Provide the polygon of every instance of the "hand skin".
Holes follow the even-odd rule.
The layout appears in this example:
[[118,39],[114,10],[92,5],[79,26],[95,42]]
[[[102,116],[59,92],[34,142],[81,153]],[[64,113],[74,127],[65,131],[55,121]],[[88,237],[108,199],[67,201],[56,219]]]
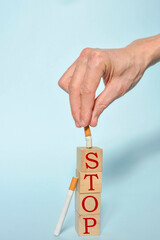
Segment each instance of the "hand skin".
[[[109,106],[114,100],[122,96],[136,85],[139,81],[148,67],[160,61],[160,34],[152,37],[136,40],[126,47],[118,49],[98,49],[88,48],[84,49],[76,60],[63,75],[58,82],[60,87],[64,90],[69,93],[71,111],[77,127],[84,127],[88,125],[94,127],[97,125],[98,119],[103,110]],[[106,87],[95,100],[95,94],[101,79],[102,77]]]

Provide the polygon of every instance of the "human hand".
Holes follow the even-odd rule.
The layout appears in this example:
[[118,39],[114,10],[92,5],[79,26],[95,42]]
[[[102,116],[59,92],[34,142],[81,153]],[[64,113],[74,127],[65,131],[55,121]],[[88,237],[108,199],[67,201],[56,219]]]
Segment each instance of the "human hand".
[[[151,61],[146,53],[145,48],[144,40],[137,40],[125,48],[117,49],[99,49],[87,48],[82,51],[80,55],[77,59],[69,68],[63,75],[59,81],[59,86],[67,92],[69,93],[70,104],[71,108],[72,115],[75,121],[76,127],[84,127],[88,125],[94,127],[97,125],[98,119],[103,110],[111,104],[114,100],[122,96],[136,85],[141,78],[145,70],[149,65]],[[104,90],[100,94],[95,100],[95,94],[102,77],[105,85]]]

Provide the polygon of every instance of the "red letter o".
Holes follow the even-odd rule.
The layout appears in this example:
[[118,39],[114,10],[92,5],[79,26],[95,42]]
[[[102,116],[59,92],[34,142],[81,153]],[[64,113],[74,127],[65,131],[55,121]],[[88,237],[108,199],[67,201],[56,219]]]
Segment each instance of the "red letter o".
[[[82,204],[82,206],[85,211],[88,212],[93,212],[97,209],[98,205],[98,200],[93,196],[87,196],[83,199]],[[93,210],[87,210],[85,206],[85,202],[87,198],[93,198],[95,202],[95,206]]]

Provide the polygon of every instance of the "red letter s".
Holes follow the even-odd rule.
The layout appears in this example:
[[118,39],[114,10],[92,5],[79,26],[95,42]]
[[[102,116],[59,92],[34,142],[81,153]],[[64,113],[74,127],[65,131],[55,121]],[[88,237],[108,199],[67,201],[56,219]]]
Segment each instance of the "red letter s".
[[99,163],[97,160],[90,158],[89,157],[90,154],[94,155],[97,159],[98,157],[97,153],[90,152],[86,154],[86,158],[87,160],[95,163],[95,166],[93,167],[89,166],[86,162],[86,168],[94,169],[98,167]]

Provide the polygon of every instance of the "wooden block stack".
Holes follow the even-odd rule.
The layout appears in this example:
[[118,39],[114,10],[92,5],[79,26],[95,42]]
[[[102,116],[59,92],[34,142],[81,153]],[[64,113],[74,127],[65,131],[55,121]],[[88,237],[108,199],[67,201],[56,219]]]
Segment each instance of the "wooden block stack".
[[97,147],[88,148],[82,147],[77,147],[77,166],[76,175],[79,179],[76,192],[75,199],[75,224],[76,230],[79,236],[100,235],[100,203],[101,199],[102,181],[102,149]]

